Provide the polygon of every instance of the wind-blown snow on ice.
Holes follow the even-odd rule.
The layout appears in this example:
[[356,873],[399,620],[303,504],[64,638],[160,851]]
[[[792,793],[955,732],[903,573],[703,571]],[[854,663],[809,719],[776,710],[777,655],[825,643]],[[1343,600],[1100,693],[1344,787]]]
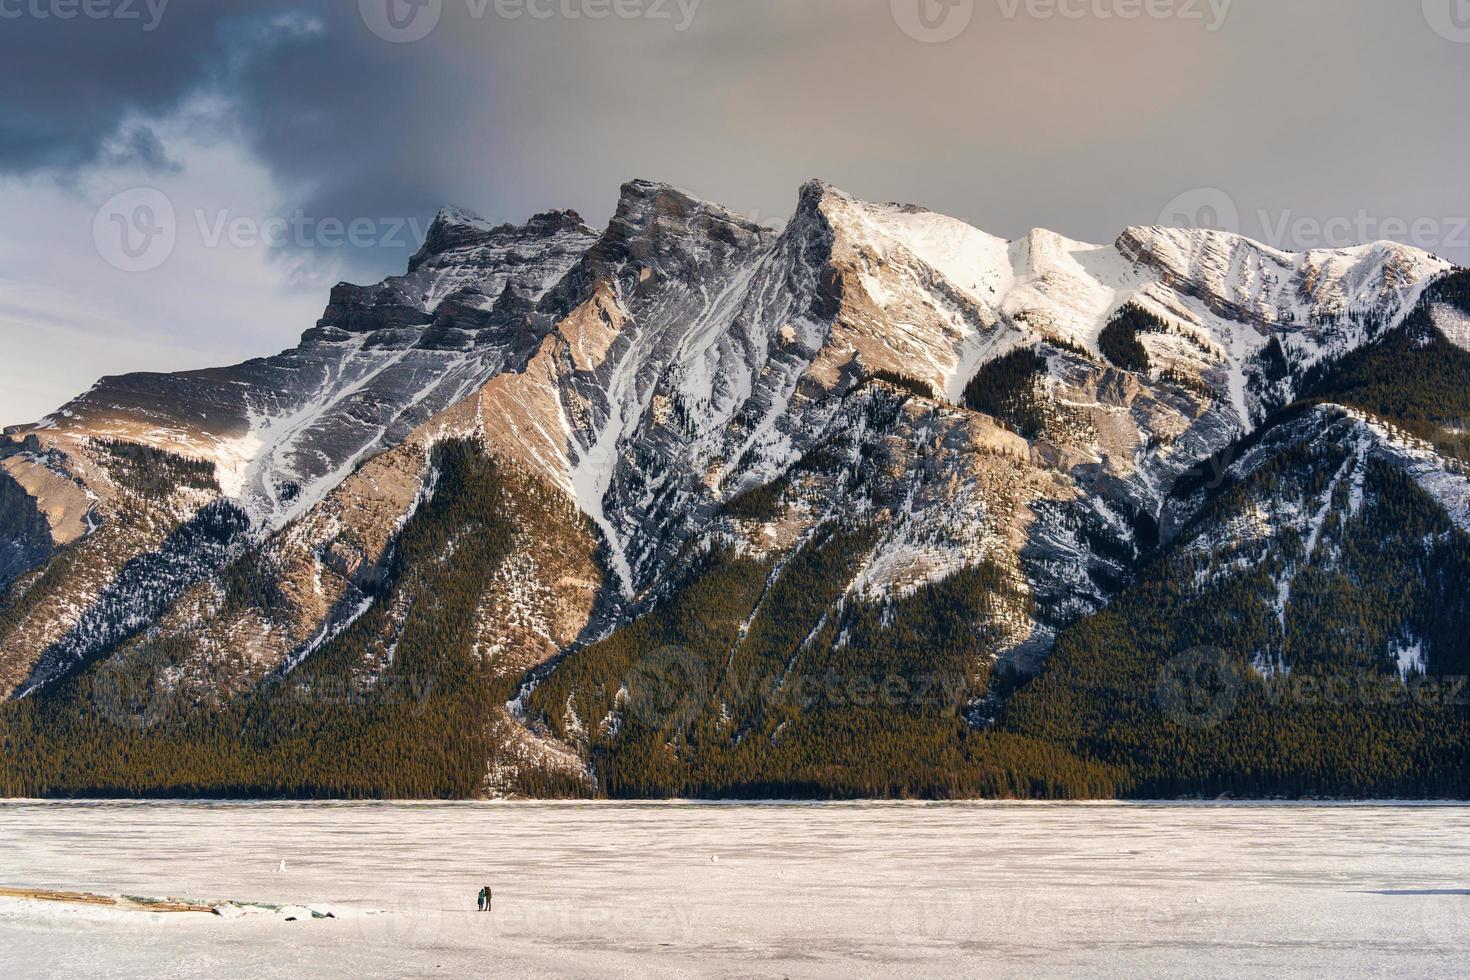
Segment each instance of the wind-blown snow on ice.
[[[1038,977],[1470,976],[1470,809],[1408,806],[851,805],[295,805],[13,803],[0,805],[6,885],[333,909],[334,919],[121,913],[0,900],[0,953],[8,976],[177,977],[551,976]],[[494,912],[475,912],[475,893],[487,882],[494,890]]]

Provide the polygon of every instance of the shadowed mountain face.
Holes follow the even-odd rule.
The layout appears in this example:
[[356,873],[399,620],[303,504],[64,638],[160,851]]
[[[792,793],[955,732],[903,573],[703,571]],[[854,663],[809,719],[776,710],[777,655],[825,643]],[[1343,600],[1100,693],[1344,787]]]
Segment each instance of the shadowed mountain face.
[[[660,184],[632,182],[600,235],[569,211],[497,227],[457,210],[442,211],[406,274],[369,287],[341,284],[298,348],[226,369],[106,379],[38,425],[8,430],[0,456],[0,692],[36,747],[6,784],[42,792],[132,780],[116,762],[79,775],[76,759],[105,758],[120,713],[134,759],[186,739],[200,768],[142,782],[312,793],[468,795],[525,792],[1077,795],[1129,791],[1129,758],[1043,724],[1005,721],[1015,687],[1040,671],[1019,702],[1036,720],[1035,692],[1056,684],[1048,654],[1141,587],[1140,572],[1161,560],[1202,562],[1196,586],[1217,608],[1274,619],[1231,654],[1251,678],[1269,681],[1302,658],[1406,677],[1451,673],[1467,662],[1440,584],[1372,599],[1384,627],[1308,655],[1291,636],[1294,611],[1325,575],[1360,582],[1358,520],[1395,534],[1379,500],[1415,495],[1444,540],[1407,565],[1453,576],[1453,551],[1470,528],[1470,482],[1465,478],[1467,276],[1426,253],[1390,243],[1292,255],[1225,233],[1135,227],[1103,247],[1040,231],[1010,242],[913,205],[871,205],[814,181],[784,229],[774,230]],[[287,748],[261,748],[247,773],[215,756],[234,725],[360,733],[393,718],[392,740],[439,740],[450,722],[475,734],[452,763],[415,749],[415,782],[326,760],[316,782],[290,782]],[[407,663],[432,692],[416,714],[399,703]],[[859,702],[848,685],[900,693]],[[323,687],[362,693],[321,705]],[[473,767],[439,781],[434,766]]]

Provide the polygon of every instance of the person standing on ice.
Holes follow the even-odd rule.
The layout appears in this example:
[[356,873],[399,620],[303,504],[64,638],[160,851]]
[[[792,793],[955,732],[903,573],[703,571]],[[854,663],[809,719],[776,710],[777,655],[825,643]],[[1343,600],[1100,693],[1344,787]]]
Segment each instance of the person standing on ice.
[[477,899],[477,906],[479,911],[486,912],[491,911],[493,897],[493,893],[490,886],[484,885],[478,894]]

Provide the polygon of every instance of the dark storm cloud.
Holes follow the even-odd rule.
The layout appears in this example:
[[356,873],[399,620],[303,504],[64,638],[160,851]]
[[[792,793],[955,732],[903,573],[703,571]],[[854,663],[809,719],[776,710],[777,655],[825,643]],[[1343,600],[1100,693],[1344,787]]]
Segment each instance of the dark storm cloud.
[[23,173],[36,169],[75,167],[99,158],[104,143],[130,114],[157,114],[170,110],[211,72],[220,55],[220,30],[232,17],[257,16],[289,5],[268,0],[177,0],[150,8],[141,0],[113,6],[122,16],[56,16],[53,4],[32,8],[33,0],[5,0],[0,6],[0,65],[4,66],[4,84],[0,96],[0,172]]
[[[169,167],[167,149],[127,121],[164,113],[211,87],[228,100],[242,139],[310,218],[427,219],[441,203],[460,203],[507,221],[548,206],[574,206],[596,221],[607,218],[619,183],[636,175],[669,180],[764,218],[788,212],[800,181],[819,175],[866,197],[911,199],[1009,236],[1043,224],[1080,238],[1111,239],[1124,225],[1157,221],[1172,200],[1200,188],[1224,190],[1241,213],[1240,230],[1264,238],[1306,216],[1321,222],[1366,212],[1368,234],[1396,220],[1452,219],[1470,211],[1463,175],[1470,142],[1457,122],[1470,78],[1470,46],[1438,33],[1418,3],[1369,0],[1179,0],[1204,19],[1103,17],[1124,0],[961,0],[932,6],[973,10],[966,28],[946,43],[927,44],[905,35],[893,0],[660,0],[672,18],[587,16],[596,0],[537,0],[549,17],[491,0],[441,0],[442,17],[427,38],[394,44],[369,31],[355,0],[296,3],[255,0],[171,0],[153,31],[138,22],[23,18],[0,21],[0,172],[21,173],[127,158],[151,167]],[[363,278],[401,267],[403,250],[373,248],[353,256]],[[288,15],[320,21],[310,38],[293,34]],[[1446,240],[1439,251],[1470,261],[1470,249]]]
[[[52,173],[64,179],[70,170],[98,164],[168,171],[175,165],[144,119],[167,114],[202,92],[218,96],[247,144],[294,193],[293,206],[315,219],[426,217],[442,202],[422,159],[435,148],[425,140],[429,117],[453,106],[435,106],[432,68],[389,48],[367,31],[352,2],[306,4],[255,0],[174,1],[164,4],[152,30],[144,0],[133,0],[143,18],[25,16],[0,20],[0,61],[7,81],[0,97],[0,174]],[[368,274],[401,264],[402,255],[370,250],[357,258]],[[308,20],[321,23],[320,32],[303,39],[301,25]],[[23,11],[36,0],[2,0]]]
[[182,165],[170,158],[162,142],[152,127],[140,123],[125,127],[116,140],[103,147],[100,160],[107,165],[118,167],[133,167],[150,172],[178,172]]

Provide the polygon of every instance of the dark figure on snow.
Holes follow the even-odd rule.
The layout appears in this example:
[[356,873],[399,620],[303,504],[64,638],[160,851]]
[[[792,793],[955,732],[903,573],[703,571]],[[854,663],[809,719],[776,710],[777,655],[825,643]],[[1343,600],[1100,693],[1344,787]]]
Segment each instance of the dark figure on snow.
[[477,898],[477,906],[479,911],[486,912],[491,911],[493,896],[492,888],[486,884],[479,892]]

